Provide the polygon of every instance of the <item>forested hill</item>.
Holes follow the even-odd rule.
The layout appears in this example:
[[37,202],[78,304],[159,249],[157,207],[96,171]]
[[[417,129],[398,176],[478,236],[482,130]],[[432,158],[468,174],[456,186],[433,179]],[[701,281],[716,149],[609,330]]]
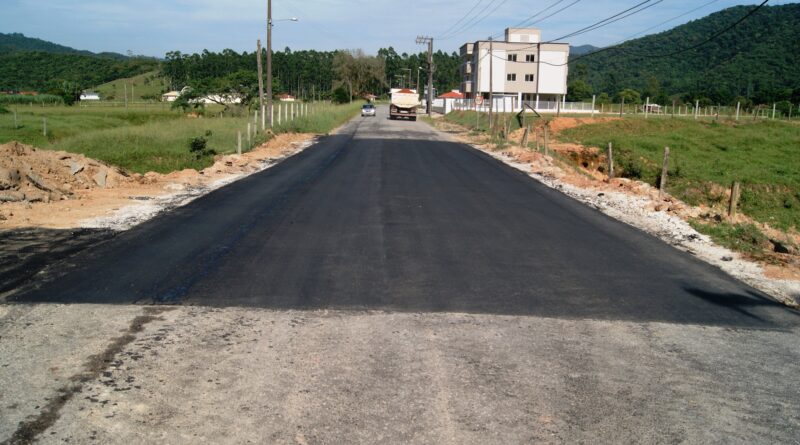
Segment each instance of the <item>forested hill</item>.
[[43,52],[57,54],[76,54],[88,56],[95,56],[118,59],[124,59],[127,57],[121,54],[108,52],[100,53],[94,53],[84,50],[79,50],[40,39],[26,36],[20,33],[14,33],[6,34],[0,33],[0,54],[15,52]]
[[115,53],[94,53],[78,50],[39,39],[27,37],[21,34],[0,34],[0,90],[30,90],[60,94],[64,91],[78,91],[119,78],[133,76],[156,69],[160,65],[157,60],[146,58],[128,57]]
[[589,83],[594,93],[607,93],[612,97],[625,88],[632,88],[663,103],[676,94],[685,100],[703,99],[715,103],[730,103],[739,96],[757,103],[765,103],[792,99],[792,90],[800,89],[800,3],[775,6],[766,6],[731,30],[702,46],[668,57],[662,55],[678,52],[701,43],[746,15],[754,6],[736,6],[715,13],[664,32],[629,41],[618,47],[582,58],[571,66],[571,81],[582,79]]

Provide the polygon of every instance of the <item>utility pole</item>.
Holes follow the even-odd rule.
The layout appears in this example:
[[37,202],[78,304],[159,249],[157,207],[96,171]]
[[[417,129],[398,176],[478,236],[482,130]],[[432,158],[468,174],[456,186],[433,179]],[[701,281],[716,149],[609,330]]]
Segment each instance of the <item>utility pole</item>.
[[490,132],[493,127],[493,107],[494,103],[493,98],[493,40],[491,36],[489,38],[489,98],[490,102],[489,107],[489,124]]
[[272,105],[273,105],[272,76],[272,7],[271,9],[272,0],[267,0],[267,46],[266,50],[267,80],[266,90],[267,100],[267,106],[268,120],[271,128],[273,125],[273,114]]
[[427,44],[428,48],[428,71],[427,114],[432,117],[433,88],[433,74],[434,70],[433,59],[433,38],[425,36],[418,36],[416,40],[416,44]]
[[[263,116],[264,111],[265,113],[264,94],[263,69],[262,64],[262,51],[261,42],[259,38],[257,41],[257,69],[258,73],[259,93],[259,108]],[[264,119],[262,119],[262,126],[261,130],[264,131],[265,130]]]

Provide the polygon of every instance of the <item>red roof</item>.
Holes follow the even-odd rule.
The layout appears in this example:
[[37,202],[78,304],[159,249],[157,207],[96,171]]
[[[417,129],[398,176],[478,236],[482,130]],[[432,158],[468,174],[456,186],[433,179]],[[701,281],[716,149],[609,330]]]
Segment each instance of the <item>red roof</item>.
[[465,96],[461,93],[457,92],[450,91],[452,92],[445,93],[437,97],[440,98],[444,98],[463,99],[464,97]]
[[396,92],[398,92],[398,93],[415,94],[415,92],[409,89],[402,89]]

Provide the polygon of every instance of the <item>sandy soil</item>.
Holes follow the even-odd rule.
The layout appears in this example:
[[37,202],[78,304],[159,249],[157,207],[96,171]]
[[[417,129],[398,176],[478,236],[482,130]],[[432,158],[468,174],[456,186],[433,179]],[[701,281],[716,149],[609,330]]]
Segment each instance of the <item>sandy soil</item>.
[[[551,138],[549,148],[565,158],[571,159],[575,164],[562,161],[553,156],[511,145],[500,149],[483,135],[472,135],[463,127],[438,119],[435,125],[459,141],[486,152],[508,164],[525,172],[547,185],[557,189],[613,217],[659,237],[669,243],[723,269],[730,274],[794,307],[800,305],[800,255],[796,252],[786,253],[766,252],[756,259],[729,250],[713,243],[710,238],[694,230],[687,222],[691,219],[726,220],[756,224],[769,238],[777,242],[800,245],[800,234],[782,232],[740,214],[732,220],[728,219],[723,209],[689,205],[670,195],[659,196],[659,191],[647,183],[618,177],[609,181],[605,172],[606,157],[596,149],[575,144],[560,143]],[[608,121],[617,118],[557,118],[550,123],[551,134],[586,123]],[[509,135],[509,140],[513,145],[521,142],[523,130],[518,130]],[[538,127],[536,132],[541,141],[542,131]],[[533,143],[536,136],[531,134],[528,139]]]
[[97,228],[126,229],[166,209],[183,204],[196,197],[248,174],[262,170],[310,145],[315,135],[307,134],[279,134],[267,143],[241,155],[218,156],[212,166],[200,171],[191,169],[165,174],[152,173],[130,174],[99,161],[76,154],[58,151],[43,150],[13,142],[0,146],[0,230],[30,227],[61,229],[70,228]]

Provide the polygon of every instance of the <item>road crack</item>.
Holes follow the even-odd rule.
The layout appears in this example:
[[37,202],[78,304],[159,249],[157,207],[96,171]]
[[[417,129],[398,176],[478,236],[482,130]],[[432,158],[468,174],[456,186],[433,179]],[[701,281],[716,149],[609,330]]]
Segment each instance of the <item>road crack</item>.
[[48,401],[39,414],[28,420],[20,422],[17,429],[9,439],[3,441],[0,445],[21,445],[33,443],[38,436],[52,426],[59,419],[61,410],[74,396],[82,391],[85,384],[99,377],[101,374],[124,348],[136,339],[136,334],[144,330],[145,325],[156,320],[163,320],[158,314],[174,309],[167,307],[146,307],[143,314],[135,317],[124,334],[112,340],[110,344],[100,353],[89,357],[86,362],[82,371],[69,378],[69,383],[57,390],[57,395]]

